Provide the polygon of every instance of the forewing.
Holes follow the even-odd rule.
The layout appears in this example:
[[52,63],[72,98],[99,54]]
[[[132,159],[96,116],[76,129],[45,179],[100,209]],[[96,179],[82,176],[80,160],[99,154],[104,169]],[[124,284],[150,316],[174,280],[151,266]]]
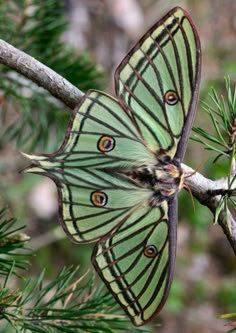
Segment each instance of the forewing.
[[178,7],[170,11],[166,16],[150,29],[129,53],[122,62],[115,73],[116,92],[121,104],[128,110],[132,116],[144,139],[151,150],[167,154],[182,160],[195,112],[198,93],[200,74],[200,41],[196,30],[188,14],[182,9]]
[[54,180],[57,186],[59,197],[59,214],[62,225],[67,234],[76,242],[87,242],[96,240],[108,232],[135,207],[148,200],[152,194],[151,190],[143,189],[118,171],[122,169],[129,169],[146,163],[155,163],[155,156],[145,145],[130,117],[121,107],[116,99],[101,92],[95,91],[89,91],[79,105],[69,125],[64,143],[56,153],[40,155],[25,155],[32,160],[32,165],[25,171],[41,174],[49,177]]
[[[159,207],[141,206],[134,210],[132,214],[125,217],[117,227],[110,233],[102,238],[96,245],[93,253],[92,260],[96,270],[116,299],[135,325],[139,326],[146,323],[159,313],[167,298],[172,280],[175,260],[176,240],[176,201],[174,199],[168,202],[164,201]],[[146,256],[145,252],[149,246],[154,246],[157,250],[155,256]]]
[[54,154],[53,158],[54,166],[58,161],[58,166],[62,166],[66,164],[66,168],[104,168],[108,167],[110,168],[133,167],[140,164],[155,161],[155,157],[147,148],[130,116],[122,108],[116,99],[100,91],[90,90],[83,98],[76,109],[74,115],[68,128],[66,138],[61,148]]

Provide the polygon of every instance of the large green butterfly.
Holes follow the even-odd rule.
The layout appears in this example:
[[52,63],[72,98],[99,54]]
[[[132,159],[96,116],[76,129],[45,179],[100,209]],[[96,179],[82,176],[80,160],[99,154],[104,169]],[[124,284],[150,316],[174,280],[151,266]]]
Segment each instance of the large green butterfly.
[[53,179],[57,186],[59,198],[59,215],[63,228],[72,240],[79,243],[97,241],[92,256],[92,262],[103,281],[135,325],[143,325],[159,313],[167,298],[172,280],[175,260],[177,215],[176,194],[183,187],[184,177],[180,164],[183,159],[196,108],[200,75],[200,41],[193,23],[187,12],[178,7],[173,9],[148,31],[121,62],[115,74],[116,99],[100,91],[90,90],[85,95],[74,112],[68,127],[64,142],[58,151],[52,154],[34,155],[25,155],[33,161],[27,171],[45,175]]

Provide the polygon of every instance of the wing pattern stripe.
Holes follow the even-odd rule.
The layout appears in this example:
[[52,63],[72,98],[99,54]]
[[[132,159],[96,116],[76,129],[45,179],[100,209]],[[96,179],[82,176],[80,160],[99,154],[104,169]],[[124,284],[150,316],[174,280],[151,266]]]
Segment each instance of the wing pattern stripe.
[[[113,180],[115,181],[113,182],[105,181],[104,180],[104,179],[98,176],[97,175],[97,179],[99,179],[103,180],[105,185],[100,185],[95,181],[90,181],[86,180],[86,182],[89,186],[82,185],[80,182],[77,186],[77,184],[73,182],[72,181],[81,181],[83,184],[84,180],[83,177],[80,177],[76,175],[65,170],[61,171],[57,169],[52,169],[54,173],[54,174],[58,174],[62,176],[63,180],[63,184],[70,185],[76,188],[76,187],[90,190],[96,188],[94,189],[105,190],[124,189],[127,191],[132,191],[135,189],[134,187],[130,187],[124,186],[115,184],[116,179],[120,179],[119,178],[117,173],[117,178]],[[66,177],[70,177],[71,181],[68,180],[67,181]],[[139,186],[135,186],[137,190],[138,187]],[[129,184],[130,186],[131,184],[131,180]],[[88,171],[87,168],[86,171]]]
[[[105,253],[113,250],[112,249],[112,248],[119,244],[123,243],[123,242],[128,240],[132,237],[129,236],[127,236],[122,239],[118,241],[117,241],[107,248],[104,249],[103,253]],[[141,232],[145,231],[146,228],[148,228],[153,225],[156,225],[156,221],[154,222],[153,222],[149,224],[147,225],[149,226],[145,226],[136,231],[132,233],[132,236],[135,236]]]
[[[178,51],[175,43],[173,37],[169,31],[167,30],[168,33],[170,38],[169,40],[172,42],[174,52],[176,57],[175,58],[176,63],[179,77],[179,79],[180,85],[179,83],[181,93],[180,100],[183,111],[184,119],[186,116],[186,114],[184,110],[183,97],[183,83],[181,66],[179,60]],[[175,89],[178,93],[178,89],[175,77],[171,67],[168,59],[164,52],[162,46],[161,48],[157,41],[157,40],[150,36],[154,42],[156,47],[157,47],[164,61],[174,87],[175,87]],[[150,47],[154,47],[153,45]]]
[[183,17],[180,24],[178,20],[177,19],[177,23],[182,33],[183,38],[185,46],[187,59],[188,62],[189,78],[191,86],[191,90],[193,93],[194,81],[194,77],[192,63],[192,59],[190,47],[189,43],[185,30],[183,28],[183,22],[185,18],[186,17]]
[[[113,217],[98,225],[100,226],[98,227],[89,228],[85,231],[79,233],[83,235],[93,231],[98,230],[98,229],[108,225],[116,219],[123,215],[124,214],[129,212],[130,208],[129,206],[128,209],[124,208],[123,207],[121,213],[113,216]],[[120,211],[121,209],[115,209],[115,211]]]
[[[117,212],[119,213],[122,209],[122,213],[131,208],[129,207],[125,207],[123,208],[107,209],[98,213],[91,214],[87,215],[81,216],[72,220],[71,218],[65,219],[65,222],[73,222],[73,221],[77,222],[81,221],[85,219],[85,220],[90,218],[102,216],[108,214],[112,211],[113,212]],[[118,216],[114,216],[114,218],[116,217]],[[101,225],[100,223],[99,228]],[[92,207],[92,206],[93,205],[89,206]],[[122,215],[121,213],[120,215]],[[87,230],[89,230],[88,228]]]
[[[167,275],[167,273],[169,262],[167,262],[164,269],[163,270],[159,279],[156,287],[154,291],[152,296],[149,301],[143,309],[143,312],[152,304],[160,291],[160,290],[164,283]],[[165,286],[167,289],[168,284],[166,284]],[[160,305],[162,301],[162,300],[161,300]],[[163,299],[163,297],[161,298]]]
[[[121,117],[119,117],[117,113],[115,113],[112,109],[107,107],[106,104],[102,103],[98,98],[96,99],[89,98],[92,100],[97,103],[105,109],[117,119],[131,134],[132,132],[133,137],[136,137],[136,140],[139,141],[140,141],[140,137],[138,137],[136,133],[134,133],[133,129],[128,126],[128,123],[124,121]],[[127,114],[126,114],[126,115],[130,116]]]
[[[180,58],[177,45],[176,44],[174,38],[174,34],[166,28],[168,34],[170,38],[170,40],[172,44],[175,55],[175,57],[177,68],[179,82],[180,92],[180,99],[184,115],[184,120],[186,116],[186,113],[183,101],[184,99],[184,91],[183,76],[182,67],[180,62]],[[176,33],[178,30],[180,29],[176,29]]]
[[[73,134],[86,135],[96,135],[94,136],[102,135],[101,133],[97,132],[81,131],[82,130],[77,131],[75,130],[71,130],[72,135]],[[112,134],[112,137],[117,138],[126,138],[133,141],[137,142],[141,142],[139,141],[141,140],[133,137],[127,136],[123,134],[122,135],[120,134]],[[92,119],[92,118],[92,116],[87,116],[87,118]],[[97,123],[98,121],[94,119],[96,119],[98,118],[94,118],[93,120],[95,120]]]
[[[139,96],[135,95],[126,83],[123,83],[126,90],[127,91],[128,91],[130,96],[146,111],[148,115],[152,117],[163,129],[167,130],[167,129],[164,124],[163,125],[160,121],[150,110],[138,97]],[[158,103],[164,111],[164,106],[162,101],[161,101],[159,97],[157,98],[159,99]],[[133,111],[130,107],[131,114],[133,114]],[[139,115],[135,114],[135,118],[136,117]],[[148,89],[150,88],[150,92],[151,91],[151,87],[150,86]],[[143,79],[142,82],[145,82]],[[134,72],[138,73],[137,71]]]
[[[109,124],[108,124],[100,119],[93,116],[89,114],[85,114],[79,111],[77,111],[77,114],[81,115],[83,117],[81,121],[81,123],[88,119],[90,119],[101,125],[102,125],[107,128],[113,131],[119,135],[120,135],[127,138],[132,139],[132,137],[124,136],[124,134],[116,128]],[[83,133],[79,131],[80,135],[81,134]],[[82,125],[81,126],[82,128]]]
[[[167,127],[168,128],[166,128],[172,137],[173,137],[173,133],[170,126],[169,121],[167,116],[166,111],[165,103],[163,102],[164,96],[164,91],[161,77],[160,72],[154,64],[153,59],[160,53],[162,54],[161,50],[157,51],[153,56],[151,56],[152,50],[153,45],[152,44],[146,54],[141,48],[141,50],[148,62],[149,63],[145,66],[143,71],[145,72],[147,66],[150,65],[151,65],[156,75],[159,85],[162,96],[162,102],[160,99],[160,103],[159,103],[162,109],[165,120]],[[157,121],[158,119],[154,114],[154,120]],[[154,42],[154,40],[150,35],[150,37]],[[149,88],[153,91],[154,91],[151,87]],[[156,95],[157,94],[153,95],[155,97]]]
[[[148,288],[155,274],[154,274],[158,268],[158,262],[155,266],[154,264],[153,267],[152,271],[148,277],[147,278],[142,289],[138,295],[130,302],[129,306],[131,306],[138,303],[140,299]],[[167,264],[166,265],[162,272],[161,273],[160,278],[157,283],[155,290],[154,288],[154,293],[150,300],[147,303],[145,307],[143,307],[141,312],[142,314],[145,310],[145,309],[149,307],[151,303],[155,300],[157,294],[159,293],[162,286],[165,280]],[[136,283],[144,273],[145,275],[145,270],[147,270],[153,263],[154,262],[150,262],[141,273],[138,278],[134,279]],[[130,286],[129,287],[128,285],[127,290],[129,290]],[[159,261],[161,258],[159,259],[158,257]],[[123,290],[126,291],[126,290],[127,289]]]
[[[149,133],[151,133],[155,141],[158,142],[159,147],[161,147],[161,144],[156,132],[145,122],[144,118],[137,114],[134,115],[131,107],[127,105],[126,108],[128,108],[131,113],[133,116],[133,117],[138,119],[140,123],[148,129]],[[124,85],[125,89],[129,92],[129,95],[133,97],[136,102],[154,119],[153,114],[150,114],[150,111],[142,101],[135,95],[133,93],[125,83]],[[167,130],[165,126],[157,119],[154,120],[164,129]]]

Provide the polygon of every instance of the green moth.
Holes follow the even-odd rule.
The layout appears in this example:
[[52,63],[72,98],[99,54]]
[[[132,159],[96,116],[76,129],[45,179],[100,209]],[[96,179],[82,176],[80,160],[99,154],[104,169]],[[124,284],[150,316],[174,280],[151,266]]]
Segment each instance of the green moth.
[[131,50],[118,67],[115,73],[116,99],[100,91],[91,90],[86,93],[72,115],[63,144],[54,154],[26,155],[33,162],[27,171],[50,177],[56,183],[59,199],[59,217],[64,230],[73,241],[80,243],[96,241],[92,257],[92,262],[96,270],[110,291],[136,326],[143,325],[152,319],[159,313],[167,298],[173,277],[176,249],[177,210],[176,195],[183,186],[184,176],[181,166],[195,113],[199,87],[201,60],[200,41],[194,24],[186,11],[178,7],[169,12],[147,32]]

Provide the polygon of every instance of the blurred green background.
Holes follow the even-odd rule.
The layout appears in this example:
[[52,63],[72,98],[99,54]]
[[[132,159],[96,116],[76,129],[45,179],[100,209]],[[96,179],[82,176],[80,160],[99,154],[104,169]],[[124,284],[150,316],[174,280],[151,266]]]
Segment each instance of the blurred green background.
[[[105,0],[46,0],[41,3],[33,0],[23,1],[7,1],[0,1],[0,37],[34,57],[59,73],[83,91],[92,88],[102,89],[114,95],[113,74],[115,69],[131,47],[145,31],[174,6],[180,5],[189,12],[198,30],[202,45],[203,63],[200,100],[194,126],[199,126],[213,132],[212,126],[202,109],[201,100],[210,101],[208,94],[213,86],[219,94],[224,94],[224,77],[230,75],[233,83],[236,77],[236,0],[185,1],[157,0],[121,0],[117,1]],[[28,164],[18,151],[30,153],[55,151],[62,143],[70,111],[46,92],[18,74],[1,65],[0,102],[0,207],[7,206],[10,214],[26,225],[26,233],[32,238],[29,245],[35,252],[28,273],[36,276],[45,266],[47,270],[47,279],[53,279],[61,268],[72,264],[81,265],[81,274],[91,266],[90,257],[93,245],[75,245],[68,240],[58,224],[57,209],[57,194],[55,186],[51,181],[40,176],[25,174],[19,172]],[[160,322],[162,326],[154,329],[163,333],[218,333],[227,331],[224,321],[216,318],[218,314],[236,311],[236,264],[235,257],[220,227],[212,224],[213,218],[208,209],[195,202],[193,207],[190,195],[183,190],[179,196],[179,215],[176,271],[172,289],[167,303],[156,322]],[[223,160],[213,164],[215,155],[205,151],[201,145],[190,140],[184,163],[195,169],[202,163],[200,172],[213,180],[226,175],[228,162]]]

